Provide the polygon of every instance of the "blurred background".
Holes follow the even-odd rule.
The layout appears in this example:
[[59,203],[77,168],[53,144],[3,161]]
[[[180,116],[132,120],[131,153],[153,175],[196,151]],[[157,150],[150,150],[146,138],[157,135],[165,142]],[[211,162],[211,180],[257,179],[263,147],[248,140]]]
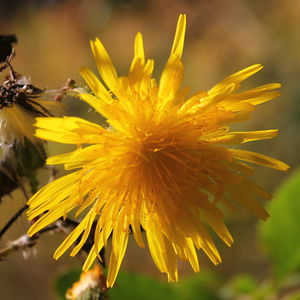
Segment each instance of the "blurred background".
[[[179,13],[187,13],[187,32],[183,60],[185,67],[184,84],[189,85],[192,91],[207,89],[230,74],[255,63],[263,63],[264,69],[246,82],[245,88],[279,81],[283,85],[280,98],[259,106],[252,119],[235,127],[239,130],[255,130],[280,128],[280,135],[272,140],[247,144],[245,148],[279,158],[291,166],[291,173],[299,165],[300,93],[299,79],[300,75],[300,1],[257,0],[72,0],[46,1],[5,0],[0,2],[0,34],[16,34],[18,38],[14,67],[20,73],[31,77],[33,83],[40,88],[60,89],[70,76],[80,82],[79,70],[83,65],[96,69],[89,46],[89,40],[100,37],[121,76],[126,74],[133,54],[133,40],[137,31],[142,31],[144,38],[146,56],[155,59],[155,73],[158,77],[169,54]],[[0,263],[0,299],[46,300],[59,299],[55,291],[55,278],[72,267],[80,267],[82,260],[65,256],[58,261],[52,259],[53,252],[64,237],[55,235],[42,237],[26,260],[18,251]],[[212,273],[221,280],[215,282],[214,289],[225,290],[227,282],[241,273],[255,279],[258,285],[272,276],[273,268],[265,246],[259,237],[260,222],[241,209],[234,215],[227,215],[227,224],[236,242],[229,248],[216,240],[224,262],[217,267],[213,266],[203,254],[199,254],[203,272]],[[167,281],[156,269],[146,249],[139,249],[133,241],[129,246],[123,265],[123,270],[140,273],[162,281]],[[288,174],[257,167],[255,181],[271,192],[275,191]],[[25,201],[17,190],[11,197],[5,198],[0,208],[0,229],[6,221]],[[66,115],[81,116],[97,122],[97,117],[81,100],[68,98],[66,102]],[[0,247],[24,233],[29,226],[24,216],[14,226],[0,242]],[[69,150],[63,145],[48,143],[50,154],[62,153]],[[183,281],[192,274],[190,267],[182,262],[180,266],[180,277]],[[46,175],[41,171],[41,182]],[[187,295],[177,299],[190,299]]]

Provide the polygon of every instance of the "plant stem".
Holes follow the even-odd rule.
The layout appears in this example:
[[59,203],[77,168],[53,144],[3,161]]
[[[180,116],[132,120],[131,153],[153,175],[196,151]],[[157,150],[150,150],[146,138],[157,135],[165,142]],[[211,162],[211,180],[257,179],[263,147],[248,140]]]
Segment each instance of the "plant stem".
[[14,223],[22,214],[28,207],[27,203],[26,205],[25,205],[19,209],[16,213],[6,224],[1,230],[0,233],[0,240],[2,237],[5,233]]

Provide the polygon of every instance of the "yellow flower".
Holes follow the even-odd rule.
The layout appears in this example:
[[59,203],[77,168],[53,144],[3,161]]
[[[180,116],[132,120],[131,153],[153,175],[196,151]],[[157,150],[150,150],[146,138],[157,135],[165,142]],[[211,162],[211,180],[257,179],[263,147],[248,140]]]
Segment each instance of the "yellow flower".
[[180,88],[183,72],[182,55],[187,16],[180,15],[171,53],[158,83],[152,78],[153,60],[145,60],[142,36],[139,32],[135,37],[134,57],[127,77],[119,77],[107,53],[99,39],[91,42],[92,49],[102,81],[89,69],[83,67],[81,74],[91,89],[93,94],[80,94],[81,98],[107,119],[108,126],[101,126],[76,117],[52,118],[37,118],[37,137],[48,140],[79,145],[77,151],[48,158],[48,164],[64,164],[66,170],[77,170],[47,185],[30,199],[28,215],[31,220],[44,213],[42,217],[32,225],[29,234],[33,234],[77,207],[76,217],[86,211],[80,223],[55,252],[54,259],[58,258],[81,236],[80,240],[70,254],[76,255],[89,236],[93,222],[97,223],[94,233],[94,244],[82,269],[87,270],[91,265],[112,234],[112,246],[107,281],[108,287],[113,285],[125,253],[131,231],[139,247],[144,247],[143,229],[154,261],[159,270],[167,274],[169,282],[178,280],[177,257],[188,261],[196,272],[200,270],[195,249],[202,249],[215,265],[222,261],[206,227],[210,226],[227,245],[231,245],[232,238],[222,220],[221,205],[232,209],[232,202],[237,202],[262,219],[266,219],[268,215],[256,197],[269,199],[271,195],[248,179],[254,171],[248,162],[282,170],[289,169],[286,164],[268,156],[244,150],[229,149],[230,145],[271,138],[277,135],[277,130],[241,132],[230,132],[228,125],[246,120],[257,105],[277,97],[280,84],[268,84],[243,92],[237,92],[241,82],[261,69],[262,65],[253,65],[228,77],[208,91],[200,91],[191,96],[187,96],[187,88]]

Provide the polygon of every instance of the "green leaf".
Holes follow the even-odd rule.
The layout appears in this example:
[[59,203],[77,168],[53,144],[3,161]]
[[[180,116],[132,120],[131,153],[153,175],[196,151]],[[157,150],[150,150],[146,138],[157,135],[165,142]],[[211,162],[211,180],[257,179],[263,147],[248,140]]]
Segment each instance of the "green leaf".
[[245,299],[258,300],[267,299],[265,291],[262,291],[260,286],[259,286],[257,281],[251,274],[241,273],[228,280],[224,286],[221,289],[219,293],[220,297],[225,300],[237,299]]
[[249,274],[240,274],[234,278],[231,282],[231,286],[235,293],[239,295],[249,294],[253,293],[256,289],[258,285],[256,280]]
[[158,281],[147,276],[143,275],[137,275],[133,273],[129,273],[121,272],[118,276],[114,287],[109,290],[109,299],[112,300],[120,300],[118,299],[127,300],[141,299],[146,300],[161,299],[168,300],[174,299],[175,294],[170,284]]
[[181,280],[180,283],[170,283],[153,279],[147,276],[138,274],[121,272],[118,276],[115,286],[108,291],[110,300],[137,300],[141,299],[146,300],[160,299],[167,300],[196,300],[200,299],[211,300],[219,299],[215,296],[217,289],[215,285],[216,281],[212,275],[204,273],[195,275]]
[[300,193],[300,169],[298,169],[285,180],[277,190],[274,198],[270,203],[268,210],[271,216],[269,220],[261,225],[260,231],[262,240],[266,248],[274,267],[275,273],[279,279],[300,268],[300,201],[299,197]]
[[210,300],[216,300],[221,299],[217,295],[219,288],[221,284],[215,273],[211,273],[202,271],[194,275],[181,280],[177,283],[172,284],[176,295],[173,299],[184,300],[197,300],[201,299]]

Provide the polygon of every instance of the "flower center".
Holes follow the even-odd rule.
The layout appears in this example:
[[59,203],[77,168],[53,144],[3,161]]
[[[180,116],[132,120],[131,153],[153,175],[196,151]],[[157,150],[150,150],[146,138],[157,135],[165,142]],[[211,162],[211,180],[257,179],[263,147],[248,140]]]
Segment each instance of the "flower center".
[[194,181],[196,176],[193,164],[197,161],[194,154],[185,145],[181,143],[174,137],[158,137],[150,136],[144,140],[140,146],[139,158],[138,159],[140,172],[145,179],[146,177],[146,182],[150,183],[152,189],[157,191],[163,187],[170,192],[182,193],[187,189],[190,184],[189,182]]

